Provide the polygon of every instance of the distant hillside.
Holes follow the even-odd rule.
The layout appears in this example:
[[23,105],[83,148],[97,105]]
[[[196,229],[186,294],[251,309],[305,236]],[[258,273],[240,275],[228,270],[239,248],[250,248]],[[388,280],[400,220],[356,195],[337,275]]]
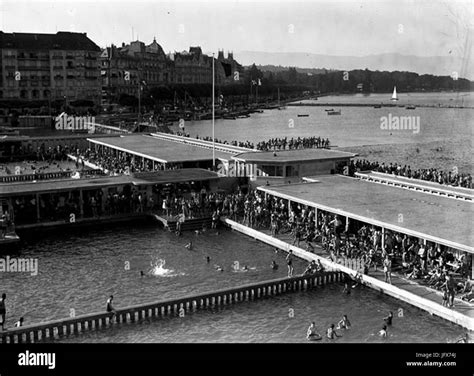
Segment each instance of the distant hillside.
[[[256,67],[263,72],[274,72],[272,73],[287,71],[289,67],[278,65],[280,66],[270,65],[258,65],[257,63]],[[306,73],[315,74],[323,74],[328,72],[331,71],[327,69],[309,68],[299,68],[298,66],[298,72],[308,74]]]
[[[458,76],[472,80],[474,79],[474,69],[473,58],[467,57],[464,59],[454,56],[444,56],[422,57],[410,55],[403,55],[395,53],[371,55],[362,57],[346,56],[336,56],[305,53],[258,52],[244,51],[234,53],[234,57],[243,65],[250,65],[254,63],[257,65],[275,67],[271,69],[278,69],[278,66],[287,67],[310,68],[320,70],[325,68],[330,69],[343,70],[364,69],[384,71],[404,71],[415,72],[419,74],[431,74],[441,76],[451,76],[453,72],[458,72]],[[304,72],[300,68],[299,72]]]

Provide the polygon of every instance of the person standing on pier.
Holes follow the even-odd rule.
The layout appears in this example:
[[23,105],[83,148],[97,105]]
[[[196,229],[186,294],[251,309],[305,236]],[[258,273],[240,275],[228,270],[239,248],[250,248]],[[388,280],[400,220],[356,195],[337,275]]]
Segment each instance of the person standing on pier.
[[116,313],[115,307],[114,309],[112,302],[113,300],[113,295],[111,295],[107,301],[106,310],[108,313],[112,313],[111,321],[115,319]]
[[453,279],[451,275],[450,274],[446,274],[446,280],[444,283],[440,288],[444,288],[447,294],[447,304],[451,309],[454,305],[455,289],[455,284]]
[[4,292],[0,301],[0,315],[2,322],[1,320],[2,331],[5,330],[4,325],[5,325],[6,317],[6,309],[5,305],[6,295]]
[[291,249],[286,257],[288,268],[288,277],[292,277],[293,275],[293,271],[294,271],[292,263],[293,255],[293,253]]
[[385,283],[393,284],[392,283],[391,278],[391,261],[389,255],[387,254],[384,259],[383,263],[385,279]]

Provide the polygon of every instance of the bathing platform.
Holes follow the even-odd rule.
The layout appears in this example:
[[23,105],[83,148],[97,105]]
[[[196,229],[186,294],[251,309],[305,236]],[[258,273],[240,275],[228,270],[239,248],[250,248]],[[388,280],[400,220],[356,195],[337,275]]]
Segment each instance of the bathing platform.
[[308,261],[319,260],[327,270],[344,273],[354,278],[358,275],[361,276],[363,284],[373,289],[408,303],[433,315],[435,315],[468,329],[474,332],[474,307],[472,304],[456,299],[454,308],[449,308],[442,306],[442,296],[436,291],[417,283],[398,276],[392,272],[392,284],[384,283],[384,276],[382,272],[370,272],[370,275],[364,275],[359,273],[359,266],[355,261],[349,260],[338,263],[332,261],[326,258],[321,248],[315,247],[315,253],[310,252],[290,244],[292,240],[288,235],[280,235],[277,237],[272,237],[268,230],[256,230],[229,219],[221,219],[225,224],[234,230],[287,252],[292,249],[294,255]]

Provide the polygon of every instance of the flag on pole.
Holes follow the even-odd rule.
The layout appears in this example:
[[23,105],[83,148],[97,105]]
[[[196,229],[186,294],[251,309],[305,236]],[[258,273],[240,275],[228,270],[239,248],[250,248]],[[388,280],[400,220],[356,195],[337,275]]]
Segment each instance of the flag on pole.
[[221,62],[223,68],[225,73],[225,76],[228,77],[232,76],[232,68],[231,64],[223,62]]

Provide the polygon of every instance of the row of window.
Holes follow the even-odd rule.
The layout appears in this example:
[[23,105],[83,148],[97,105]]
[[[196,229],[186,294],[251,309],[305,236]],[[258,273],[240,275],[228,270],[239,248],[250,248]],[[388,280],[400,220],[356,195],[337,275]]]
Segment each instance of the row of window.
[[[50,76],[24,75],[17,76],[14,72],[9,72],[6,76],[6,80],[12,80],[19,81],[20,85],[23,83],[28,82],[34,83],[40,81],[40,80],[50,82]],[[75,79],[82,80],[80,79],[94,80],[98,79],[98,74],[85,73],[87,74],[76,73],[78,74],[67,74],[66,76],[58,74],[54,76],[54,80],[62,80],[66,77],[68,79]]]
[[[47,53],[27,52],[23,51],[19,52],[12,50],[5,50],[4,57],[10,59],[14,58],[25,59],[49,59],[51,54]],[[58,51],[54,51],[53,55],[51,55],[51,59],[70,59],[83,58],[93,60],[97,60],[97,55],[93,53],[87,52],[86,53],[78,51],[79,52],[68,52],[62,53]]]
[[[78,97],[82,98],[86,97],[91,98],[98,97],[99,95],[98,91],[90,90],[83,90],[79,92],[75,90],[56,90],[53,94],[55,98],[62,98],[66,95],[68,96],[67,100],[72,100]],[[20,99],[55,99],[51,97],[51,90],[40,90],[34,89],[32,90],[20,90],[19,95]],[[18,98],[18,92],[10,92],[8,96],[7,93],[0,90],[0,99],[7,98]]]

